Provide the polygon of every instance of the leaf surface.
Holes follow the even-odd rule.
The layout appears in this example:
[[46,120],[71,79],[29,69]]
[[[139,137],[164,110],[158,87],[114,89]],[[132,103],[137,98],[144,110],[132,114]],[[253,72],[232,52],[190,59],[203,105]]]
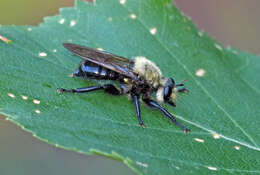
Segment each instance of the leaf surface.
[[[190,20],[181,14],[170,0],[119,0],[98,0],[93,4],[77,1],[74,8],[63,8],[58,16],[45,18],[45,22],[38,27],[28,26],[19,27],[15,26],[0,26],[0,35],[12,41],[7,43],[0,41],[0,59],[1,63],[0,74],[0,113],[4,114],[13,121],[39,138],[57,146],[83,153],[93,153],[102,155],[122,161],[139,174],[155,175],[160,174],[250,174],[260,174],[260,124],[259,120],[260,108],[260,83],[258,73],[260,66],[259,57],[230,48],[226,49],[205,34],[197,30]],[[176,82],[187,79],[186,86],[191,92],[186,95],[179,95],[176,108],[165,105],[168,110],[177,116],[178,120],[191,129],[192,133],[186,134],[163,117],[159,111],[152,111],[141,104],[143,119],[147,127],[143,129],[138,126],[133,104],[125,96],[115,97],[99,92],[84,94],[57,94],[56,89],[61,87],[66,88],[86,87],[96,83],[68,77],[79,65],[80,59],[72,55],[62,46],[62,42],[70,42],[94,48],[101,48],[109,52],[129,58],[136,56],[144,56],[155,62],[159,66],[166,77],[173,77]]]

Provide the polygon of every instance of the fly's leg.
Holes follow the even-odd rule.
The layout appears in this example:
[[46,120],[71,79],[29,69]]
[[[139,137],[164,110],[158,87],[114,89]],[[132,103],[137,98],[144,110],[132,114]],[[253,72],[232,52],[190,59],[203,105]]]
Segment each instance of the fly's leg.
[[69,93],[83,93],[99,90],[104,90],[104,92],[114,95],[119,95],[121,94],[120,90],[117,89],[114,85],[110,84],[106,84],[102,86],[92,86],[83,88],[69,89],[65,89],[61,88],[57,89],[58,93],[68,92]]
[[179,87],[181,88],[177,88],[177,92],[182,92],[186,93],[189,92],[188,89],[187,90],[184,86],[183,88],[184,84],[184,83],[186,80],[187,79],[183,80],[179,83],[175,85],[175,87]]
[[168,103],[168,104],[174,107],[176,107],[176,106],[175,102],[174,102],[170,100],[166,102]]
[[141,118],[141,113],[139,101],[139,96],[132,93],[131,92],[131,97],[133,102],[135,105],[136,113],[139,124],[141,127],[145,127],[145,126]]
[[162,107],[156,102],[148,98],[143,99],[143,101],[149,106],[153,108],[159,109],[164,115],[166,117],[171,120],[172,123],[176,124],[179,128],[183,129],[185,133],[188,133],[190,130],[177,121],[176,118],[165,109]]
[[104,90],[104,92],[108,93],[112,95],[120,95],[121,93],[121,91],[117,89],[114,85],[110,84],[106,84],[102,86]]
[[177,88],[177,92],[186,93],[188,93],[189,92],[187,88],[183,87],[181,88]]
[[62,93],[66,92],[69,93],[82,93],[89,92],[101,89],[103,89],[102,86],[91,86],[89,87],[82,88],[70,89],[65,89],[61,88],[57,89],[58,93]]
[[175,84],[175,87],[182,86],[184,86],[184,84],[186,80],[185,78],[184,80],[183,80],[179,83]]

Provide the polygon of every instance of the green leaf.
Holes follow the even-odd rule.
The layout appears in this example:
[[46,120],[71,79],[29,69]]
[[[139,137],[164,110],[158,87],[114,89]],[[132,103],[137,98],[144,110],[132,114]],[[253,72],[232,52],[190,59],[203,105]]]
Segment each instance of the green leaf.
[[[226,49],[202,32],[198,31],[189,19],[181,14],[169,0],[109,0],[97,0],[94,5],[76,0],[76,7],[61,9],[59,16],[46,18],[44,23],[37,27],[29,26],[0,26],[0,34],[13,42],[0,42],[0,113],[8,116],[8,119],[18,124],[23,128],[31,132],[37,137],[51,144],[68,149],[83,153],[98,154],[122,161],[139,174],[147,174],[151,175],[164,174],[260,174],[260,124],[259,120],[260,88],[259,74],[260,62],[259,57],[230,48]],[[60,87],[67,88],[85,87],[96,83],[68,77],[78,65],[81,60],[77,57],[73,56],[62,46],[62,42],[70,42],[94,48],[102,48],[107,51],[130,58],[139,55],[147,57],[158,65],[166,77],[173,77],[177,82],[187,78],[186,86],[191,90],[189,94],[179,96],[176,109],[165,105],[168,110],[177,116],[178,120],[191,129],[191,133],[186,134],[163,117],[159,111],[152,111],[141,104],[143,119],[147,127],[145,129],[138,126],[133,104],[125,96],[115,97],[99,92],[84,94],[57,94],[56,89]]]

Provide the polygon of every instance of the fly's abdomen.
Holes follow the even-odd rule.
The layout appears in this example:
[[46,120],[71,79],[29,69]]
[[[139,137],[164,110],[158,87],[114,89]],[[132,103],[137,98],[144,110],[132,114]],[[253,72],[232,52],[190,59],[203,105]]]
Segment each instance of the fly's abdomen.
[[80,65],[78,69],[73,73],[73,75],[79,77],[95,79],[110,80],[117,80],[119,78],[119,74],[118,73],[111,70],[105,68],[101,66],[88,61],[83,61]]

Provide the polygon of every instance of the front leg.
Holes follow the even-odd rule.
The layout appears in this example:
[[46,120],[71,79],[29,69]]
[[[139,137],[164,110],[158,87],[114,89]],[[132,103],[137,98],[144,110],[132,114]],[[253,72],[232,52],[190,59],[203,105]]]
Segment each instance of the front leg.
[[162,107],[156,102],[148,98],[143,98],[143,101],[149,106],[153,108],[159,109],[164,115],[165,116],[169,119],[175,124],[179,127],[184,130],[185,133],[188,133],[190,130],[177,121],[176,118],[165,109]]
[[131,93],[131,97],[133,102],[135,105],[136,113],[139,124],[141,127],[145,127],[145,126],[141,118],[141,113],[139,101],[139,96],[135,94]]
[[187,88],[183,87],[181,88],[177,88],[177,92],[186,93],[190,92],[189,91]]

